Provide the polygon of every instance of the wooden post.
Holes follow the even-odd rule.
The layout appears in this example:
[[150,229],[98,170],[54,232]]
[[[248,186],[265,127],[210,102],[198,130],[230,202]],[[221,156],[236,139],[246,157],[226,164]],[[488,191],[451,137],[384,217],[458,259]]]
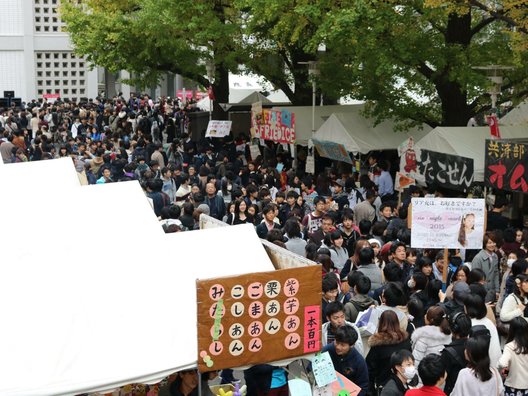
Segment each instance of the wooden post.
[[447,277],[449,268],[448,249],[449,248],[444,248],[444,263],[442,277],[442,288],[444,293],[446,292],[447,284]]
[[412,229],[412,203],[410,203],[408,207],[407,220],[407,228]]

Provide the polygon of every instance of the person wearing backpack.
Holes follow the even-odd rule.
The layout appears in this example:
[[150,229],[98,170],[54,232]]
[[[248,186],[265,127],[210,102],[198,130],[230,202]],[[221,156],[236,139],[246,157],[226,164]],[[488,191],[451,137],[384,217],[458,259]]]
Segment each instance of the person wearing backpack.
[[471,320],[468,315],[463,312],[457,312],[449,317],[449,324],[452,334],[452,342],[444,347],[441,353],[441,357],[446,367],[447,375],[444,391],[446,395],[450,395],[456,382],[459,372],[467,366],[467,362],[465,356],[465,350],[466,344],[471,328]]
[[[371,288],[371,281],[367,276],[361,275],[354,283],[352,295],[348,302],[344,305],[345,313],[346,320],[353,323],[355,322],[359,313],[367,310],[371,306],[377,305],[375,301],[372,297],[367,296]],[[349,277],[350,280],[350,274]]]
[[466,344],[465,355],[468,362],[468,367],[461,370],[459,374],[451,395],[454,396],[469,396],[492,395],[503,396],[505,391],[499,372],[491,362],[488,352],[490,339],[484,336],[473,336],[468,339]]

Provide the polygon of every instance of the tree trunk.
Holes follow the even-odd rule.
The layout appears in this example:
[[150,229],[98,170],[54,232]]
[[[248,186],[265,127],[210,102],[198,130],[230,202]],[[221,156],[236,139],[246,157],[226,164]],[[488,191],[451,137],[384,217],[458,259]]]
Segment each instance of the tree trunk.
[[217,64],[216,67],[215,80],[213,86],[213,91],[215,96],[215,100],[213,102],[213,112],[212,116],[214,120],[228,120],[228,113],[221,108],[220,103],[229,103],[229,70],[222,64]]

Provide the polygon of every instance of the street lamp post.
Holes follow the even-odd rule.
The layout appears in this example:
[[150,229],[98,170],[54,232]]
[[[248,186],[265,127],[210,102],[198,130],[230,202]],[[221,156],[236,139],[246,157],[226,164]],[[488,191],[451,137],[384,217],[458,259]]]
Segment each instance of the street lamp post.
[[312,82],[312,138],[314,137],[315,133],[315,117],[316,95],[316,78],[319,74],[318,63],[317,61],[309,61],[308,64],[308,74]]
[[208,90],[209,102],[210,102],[209,107],[209,119],[211,122],[212,118],[213,102],[211,96],[210,90],[212,89],[213,79],[214,81],[215,68],[214,61],[211,59],[206,62],[206,68],[208,80],[210,85]]

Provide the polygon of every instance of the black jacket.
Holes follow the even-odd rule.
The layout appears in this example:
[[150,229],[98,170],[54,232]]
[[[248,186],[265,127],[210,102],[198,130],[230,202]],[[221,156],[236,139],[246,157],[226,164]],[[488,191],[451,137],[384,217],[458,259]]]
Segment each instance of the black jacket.
[[460,371],[461,370],[466,367],[467,361],[466,363],[464,352],[467,339],[454,339],[451,344],[447,345],[441,352],[441,358],[447,370],[447,376],[444,388],[444,392],[448,395],[452,392]]
[[390,360],[392,353],[404,349],[412,352],[412,349],[410,341],[406,333],[406,338],[402,340],[391,337],[387,334],[377,333],[370,338],[368,342],[371,348],[366,358],[366,361],[369,373],[370,389],[374,389],[374,385],[381,386],[385,384],[389,379],[391,372]]
[[407,390],[409,389],[407,385],[402,383],[399,378],[392,373],[389,380],[385,385],[382,390],[379,396],[404,396]]

